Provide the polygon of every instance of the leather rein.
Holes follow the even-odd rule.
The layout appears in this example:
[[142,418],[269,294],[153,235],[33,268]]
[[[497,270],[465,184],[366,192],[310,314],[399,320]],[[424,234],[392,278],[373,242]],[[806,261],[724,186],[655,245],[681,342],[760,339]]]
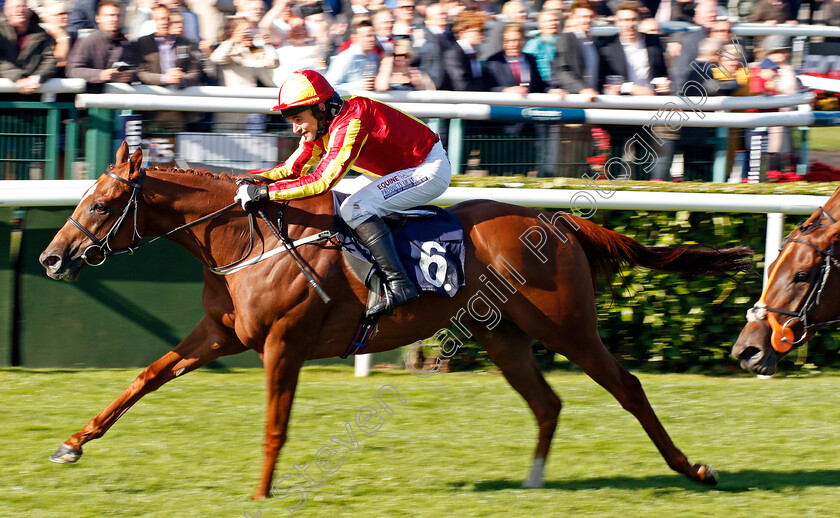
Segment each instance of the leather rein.
[[[84,250],[81,258],[90,266],[101,266],[110,255],[132,254],[140,248],[158,240],[216,218],[234,209],[238,205],[237,201],[221,209],[178,227],[151,239],[144,241],[138,230],[138,215],[139,211],[138,198],[145,176],[145,169],[141,168],[139,172],[139,177],[137,181],[127,180],[108,170],[104,173],[120,182],[133,188],[128,202],[120,215],[103,238],[98,238],[70,215],[67,219],[93,243]],[[119,249],[112,249],[111,240],[117,235],[132,209],[134,226],[131,243],[127,247]],[[249,249],[242,258],[228,265],[217,267],[204,266],[211,270],[228,268],[245,261],[254,249],[254,216],[249,211],[250,242]],[[100,255],[101,259],[94,258],[95,255]]]
[[[804,342],[810,330],[834,323],[840,322],[840,318],[821,322],[810,322],[808,315],[819,303],[831,272],[834,267],[840,269],[840,263],[835,254],[835,242],[827,250],[819,247],[807,240],[787,237],[782,245],[779,264],[770,275],[766,286],[758,302],[747,311],[747,320],[751,322],[758,322],[771,332],[771,346],[778,352],[784,354],[794,347]],[[775,274],[781,266],[781,261],[790,250],[784,250],[789,243],[797,243],[807,245],[821,254],[824,258],[818,274],[809,282],[810,288],[806,296],[797,311],[791,311],[780,308],[768,307],[764,301]],[[829,228],[818,221],[810,225],[797,227],[803,233],[816,228]],[[803,333],[797,340],[790,326],[795,322],[800,322],[803,327]],[[833,225],[837,221],[824,208],[820,207],[823,217],[828,219]],[[791,317],[783,324],[779,322],[775,314]],[[765,324],[763,320],[769,321],[769,326]]]
[[[138,217],[139,211],[138,198],[145,176],[145,169],[140,168],[138,181],[127,180],[108,170],[105,174],[131,187],[132,191],[123,211],[103,238],[98,238],[71,216],[67,219],[94,243],[83,250],[82,259],[90,266],[101,266],[109,256],[127,253],[132,254],[141,247],[152,243],[158,240],[216,218],[239,206],[239,202],[234,202],[216,211],[173,229],[159,236],[144,241],[138,230]],[[279,241],[283,243],[284,251],[288,252],[305,277],[325,303],[329,303],[331,299],[297,257],[294,251],[298,245],[331,240],[335,236],[335,232],[325,231],[309,238],[305,238],[292,242],[282,235],[282,209],[279,214],[277,228],[270,222],[261,209],[257,207],[257,211]],[[255,221],[254,210],[247,210],[249,222],[249,247],[241,259],[226,265],[213,267],[205,265],[207,269],[216,274],[225,275],[232,273],[231,269],[247,260],[253,251],[255,239]],[[131,242],[127,247],[114,250],[109,243],[117,234],[133,208],[134,229]],[[243,265],[245,267],[260,261],[262,256]],[[102,259],[98,260],[89,257],[94,254],[100,254]]]

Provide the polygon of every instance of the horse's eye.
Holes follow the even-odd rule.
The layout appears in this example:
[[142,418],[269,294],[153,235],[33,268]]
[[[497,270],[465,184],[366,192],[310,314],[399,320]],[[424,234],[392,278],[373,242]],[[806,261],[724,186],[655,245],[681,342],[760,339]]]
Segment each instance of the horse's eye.
[[796,282],[804,282],[808,279],[808,274],[805,272],[799,271],[801,272],[796,273],[794,280]]
[[108,207],[105,205],[101,203],[96,203],[92,208],[92,212],[94,212],[98,214],[107,214],[108,212]]

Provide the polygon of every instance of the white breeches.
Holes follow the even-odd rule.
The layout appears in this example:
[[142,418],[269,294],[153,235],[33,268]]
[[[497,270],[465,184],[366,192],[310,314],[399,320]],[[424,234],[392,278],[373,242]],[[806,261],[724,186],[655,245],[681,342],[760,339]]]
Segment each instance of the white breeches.
[[343,180],[336,185],[335,190],[349,194],[340,207],[341,216],[351,229],[355,229],[361,223],[372,216],[382,217],[390,213],[403,211],[428,203],[438,197],[448,188],[451,177],[451,165],[441,143],[437,142],[425,159],[419,166],[394,172],[379,178],[375,178],[363,175],[350,180]]

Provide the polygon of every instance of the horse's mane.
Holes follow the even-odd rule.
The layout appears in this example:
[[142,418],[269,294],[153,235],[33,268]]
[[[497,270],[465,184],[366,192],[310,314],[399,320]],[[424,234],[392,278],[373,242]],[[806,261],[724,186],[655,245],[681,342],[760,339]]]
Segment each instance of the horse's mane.
[[[185,174],[220,180],[230,183],[235,183],[236,179],[227,173],[215,173],[202,169],[183,169],[175,167],[166,167],[162,168],[158,166],[143,168],[146,171],[157,171],[166,173]],[[112,164],[108,170],[113,170],[116,166]]]
[[161,168],[156,166],[151,168],[146,168],[146,171],[152,170],[153,171],[158,171],[179,174],[188,174],[208,178],[216,179],[228,182],[229,183],[235,183],[235,179],[227,173],[215,173],[202,169],[181,169],[176,167],[174,168]]

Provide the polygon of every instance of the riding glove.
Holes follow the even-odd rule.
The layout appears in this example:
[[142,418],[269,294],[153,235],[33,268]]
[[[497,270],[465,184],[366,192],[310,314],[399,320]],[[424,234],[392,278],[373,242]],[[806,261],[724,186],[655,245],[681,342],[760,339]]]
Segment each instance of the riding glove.
[[253,202],[258,202],[268,198],[268,186],[264,185],[241,185],[238,189],[234,199],[234,201],[240,202],[243,208],[246,209]]

